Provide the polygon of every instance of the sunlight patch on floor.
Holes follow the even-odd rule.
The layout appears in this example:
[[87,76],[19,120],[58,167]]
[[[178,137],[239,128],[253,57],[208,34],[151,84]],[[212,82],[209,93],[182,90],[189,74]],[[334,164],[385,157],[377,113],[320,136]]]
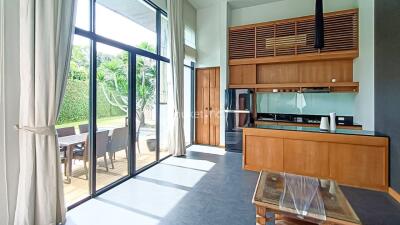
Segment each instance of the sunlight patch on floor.
[[198,152],[210,154],[219,155],[225,155],[226,153],[226,152],[224,148],[214,147],[198,145],[193,145],[188,148],[187,151]]
[[156,167],[146,171],[137,176],[140,177],[166,182],[173,184],[187,187],[191,188],[195,186],[206,173],[202,171],[186,168],[174,166],[164,164],[160,164],[156,166]]
[[163,161],[162,160],[162,164],[175,166],[182,167],[186,168],[199,170],[206,171],[210,171],[215,164],[215,163],[205,160],[198,160],[185,158],[169,157],[169,158]]
[[159,223],[159,219],[156,219],[143,214],[120,207],[95,199],[93,199],[72,210],[67,213],[67,218],[66,225],[90,225],[94,224],[99,225],[111,225],[109,224],[128,225],[136,224],[145,225],[155,225]]

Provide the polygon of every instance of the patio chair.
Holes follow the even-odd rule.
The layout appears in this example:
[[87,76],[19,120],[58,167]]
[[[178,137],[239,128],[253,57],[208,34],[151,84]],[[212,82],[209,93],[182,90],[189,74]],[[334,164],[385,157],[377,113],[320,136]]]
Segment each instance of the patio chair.
[[[107,130],[103,131],[100,131],[96,133],[96,161],[98,159],[97,158],[104,157],[104,161],[106,170],[108,173],[108,167],[106,155],[107,153],[107,148],[109,140],[109,135],[108,137],[109,131]],[[75,149],[73,153],[73,159],[76,159],[84,161],[84,166],[86,179],[88,179],[88,170],[87,163],[89,159],[89,148],[90,150],[89,141],[89,135],[82,149]]]
[[[76,134],[75,129],[74,127],[67,127],[63,128],[56,129],[58,137],[62,137],[75,135]],[[64,175],[66,175],[66,166],[67,162],[66,157],[66,147],[60,147],[60,159],[62,164],[63,162],[64,166]]]
[[[140,149],[139,142],[139,138],[140,130],[141,126],[139,125],[140,123],[137,119],[136,121],[136,137],[135,137],[137,149],[139,154],[141,154]],[[128,127],[129,120],[128,117],[125,117],[125,126]]]
[[84,133],[88,133],[89,131],[89,125],[87,124],[80,124],[79,126],[79,130],[81,134]]
[[76,134],[75,129],[74,127],[64,127],[66,128],[61,128],[57,129],[57,133],[58,137],[62,137],[75,135]]
[[122,128],[117,128],[113,130],[110,141],[108,145],[108,151],[111,164],[113,170],[114,168],[113,155],[115,158],[115,153],[122,150],[125,150],[126,157],[128,157],[127,152],[128,144],[128,140],[129,134],[128,127],[120,127]]

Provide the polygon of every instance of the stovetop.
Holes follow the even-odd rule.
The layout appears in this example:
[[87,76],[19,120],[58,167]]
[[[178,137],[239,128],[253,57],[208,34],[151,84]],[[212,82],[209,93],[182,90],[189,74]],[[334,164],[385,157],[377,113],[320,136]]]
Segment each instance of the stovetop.
[[[262,121],[282,122],[301,123],[315,124],[319,124],[321,120],[321,117],[328,117],[329,119],[329,115],[312,115],[294,114],[290,114],[268,113],[257,113],[257,120]],[[337,116],[336,119],[336,124],[341,125],[347,125],[349,126],[358,125],[353,123],[353,117],[351,116]]]

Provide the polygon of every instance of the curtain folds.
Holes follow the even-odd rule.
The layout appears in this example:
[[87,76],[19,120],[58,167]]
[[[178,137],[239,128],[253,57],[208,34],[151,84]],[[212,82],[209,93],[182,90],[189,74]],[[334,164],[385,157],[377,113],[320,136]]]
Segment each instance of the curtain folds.
[[183,10],[183,0],[168,0],[168,15],[169,23],[168,34],[171,57],[171,77],[170,75],[172,90],[172,102],[171,106],[172,118],[172,128],[169,133],[169,152],[174,156],[182,156],[186,154],[184,132],[184,95],[184,43],[184,33]]
[[5,4],[4,0],[0,0],[0,192],[3,196],[0,196],[0,209],[1,207],[0,216],[1,220],[6,224],[10,223],[9,222],[9,213],[8,200],[9,196],[8,195],[6,173],[6,138],[5,133],[6,135],[5,106],[5,84],[4,63],[5,60],[4,57],[5,48],[4,50],[5,34],[4,29],[5,13],[4,8]]
[[53,225],[65,222],[65,210],[63,180],[60,164],[58,145],[54,127],[59,113],[68,74],[74,27],[76,7],[76,0],[20,0],[20,76],[21,80],[20,103],[19,135],[20,139],[20,169],[17,202],[14,225]]

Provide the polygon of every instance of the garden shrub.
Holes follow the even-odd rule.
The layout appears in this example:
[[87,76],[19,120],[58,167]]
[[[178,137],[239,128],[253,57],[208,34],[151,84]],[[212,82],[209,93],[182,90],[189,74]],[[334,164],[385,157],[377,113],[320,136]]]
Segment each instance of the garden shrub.
[[[75,80],[69,79],[67,84],[59,118],[58,119],[57,124],[61,124],[80,121],[87,120],[89,119],[89,81]],[[114,106],[110,105],[104,95],[104,94],[100,88],[98,88],[97,92],[97,119],[101,118],[115,116],[122,116],[126,113]]]

